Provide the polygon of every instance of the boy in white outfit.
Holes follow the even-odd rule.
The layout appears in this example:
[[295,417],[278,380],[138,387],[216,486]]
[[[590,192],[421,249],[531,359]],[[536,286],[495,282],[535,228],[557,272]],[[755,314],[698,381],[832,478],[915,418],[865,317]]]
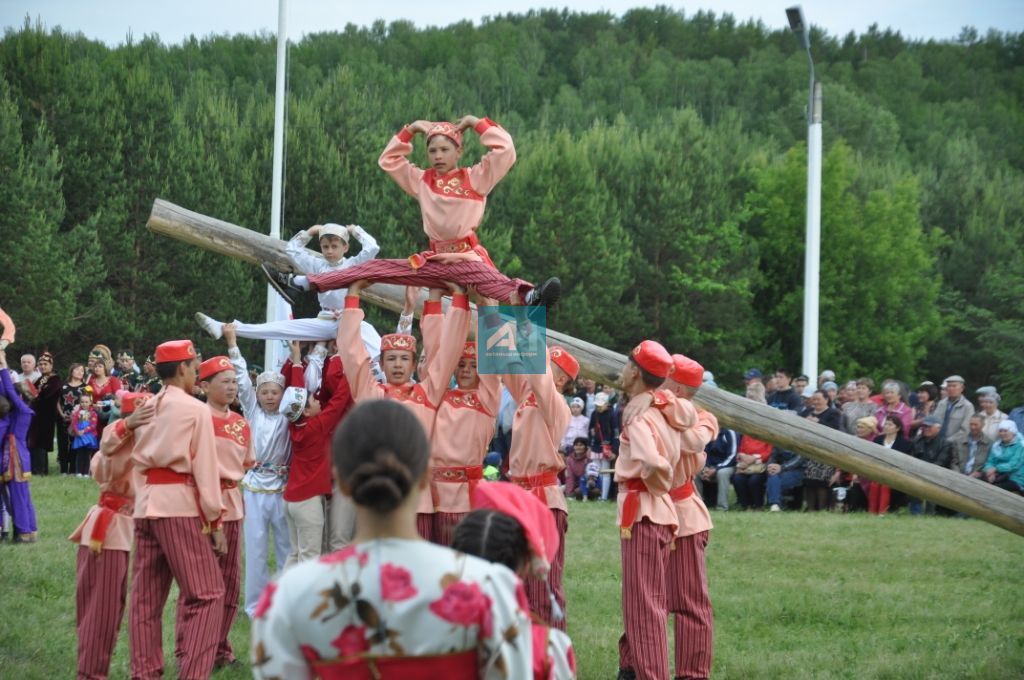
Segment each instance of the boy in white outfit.
[[291,456],[291,445],[287,418],[277,412],[284,392],[285,380],[283,375],[268,371],[259,375],[254,389],[245,360],[237,346],[233,324],[225,324],[222,332],[228,346],[228,356],[234,369],[238,383],[238,397],[252,433],[256,462],[254,467],[247,471],[241,482],[245,512],[243,524],[245,573],[245,612],[251,618],[264,588],[270,579],[268,564],[270,541],[268,530],[272,531],[277,569],[281,570],[292,550],[285,514],[285,507],[282,495],[287,479]]
[[[344,226],[330,223],[323,225],[315,225],[307,230],[301,230],[288,241],[286,249],[297,268],[307,274],[319,274],[348,268],[374,259],[379,252],[378,243],[362,227],[355,225]],[[263,340],[329,341],[336,339],[340,314],[348,289],[324,291],[317,296],[322,310],[315,319],[295,319],[255,324],[234,321],[236,337]],[[376,358],[380,352],[380,336],[370,324],[362,322],[361,335],[369,357]],[[198,311],[195,317],[200,326],[216,339],[221,337],[224,324]],[[311,254],[305,247],[313,237],[318,237],[322,255]],[[346,258],[352,236],[362,245],[357,256]]]

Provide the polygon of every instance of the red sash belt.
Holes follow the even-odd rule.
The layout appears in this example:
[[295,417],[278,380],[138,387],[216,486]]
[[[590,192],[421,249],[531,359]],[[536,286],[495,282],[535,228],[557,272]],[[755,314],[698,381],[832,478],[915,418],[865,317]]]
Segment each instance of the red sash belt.
[[110,492],[102,492],[97,504],[100,510],[90,532],[89,539],[89,548],[92,552],[99,553],[101,549],[109,528],[116,514],[130,515],[134,504],[134,498]]
[[314,676],[323,680],[435,680],[440,677],[446,680],[475,680],[479,677],[477,651],[473,649],[462,652],[432,656],[419,656],[397,657],[366,656],[343,660],[312,662]]
[[436,512],[439,507],[440,501],[437,483],[469,483],[469,496],[471,500],[478,484],[483,478],[483,466],[454,466],[446,467],[440,466],[432,468],[431,491],[433,506]]
[[522,477],[511,477],[512,482],[531,492],[547,504],[547,495],[543,488],[558,485],[558,477],[556,472],[549,471],[538,474]]
[[671,499],[675,502],[681,501],[686,499],[693,495],[695,487],[691,479],[684,484],[678,487],[672,489],[669,493]]
[[184,484],[192,487],[198,516],[204,523],[203,532],[208,533],[220,523],[220,518],[208,523],[202,508],[198,487],[196,485],[193,475],[179,472],[170,468],[151,468],[144,471],[147,485],[165,485]]
[[627,490],[622,509],[620,524],[620,536],[627,539],[631,537],[631,528],[636,519],[640,509],[640,493],[648,493],[648,488],[642,479],[634,478],[620,483],[620,487],[624,485]]
[[429,258],[439,254],[446,254],[475,252],[486,263],[491,267],[496,269],[487,251],[480,243],[477,234],[473,233],[463,238],[437,241],[431,240],[429,244],[429,250],[411,255],[408,259],[410,266],[414,269],[418,269],[425,265]]

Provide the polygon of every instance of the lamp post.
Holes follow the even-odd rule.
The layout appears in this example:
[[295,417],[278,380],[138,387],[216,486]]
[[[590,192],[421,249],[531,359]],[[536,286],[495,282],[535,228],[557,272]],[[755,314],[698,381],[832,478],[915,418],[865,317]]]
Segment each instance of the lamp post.
[[[279,1],[275,95],[272,179],[272,196],[270,236],[274,238],[280,238],[282,210],[286,89],[285,85],[287,49],[286,18],[287,14],[286,0]],[[267,288],[266,321],[271,322],[289,318],[290,308],[268,283]],[[268,340],[265,344],[264,367],[268,370],[276,370],[283,358],[283,348],[281,342],[276,340]]]
[[809,99],[807,109],[808,137],[807,207],[806,212],[804,307],[803,341],[802,346],[802,372],[813,380],[818,374],[819,303],[820,257],[821,244],[820,221],[822,133],[822,95],[821,84],[815,81],[814,66],[811,54],[809,31],[800,5],[785,9],[790,27],[807,54],[810,70]]

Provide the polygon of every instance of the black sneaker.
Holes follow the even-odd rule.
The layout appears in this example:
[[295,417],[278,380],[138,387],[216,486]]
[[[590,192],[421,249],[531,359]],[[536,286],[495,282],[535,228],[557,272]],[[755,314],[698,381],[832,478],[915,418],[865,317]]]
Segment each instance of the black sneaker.
[[292,283],[293,275],[279,270],[264,263],[259,266],[270,284],[283,299],[290,305],[295,306],[295,299],[300,297],[306,291]]
[[551,277],[541,285],[533,289],[527,294],[525,302],[526,306],[537,306],[552,307],[558,302],[561,292],[561,286],[560,279],[556,277]]
[[636,680],[636,675],[633,669],[620,668],[617,676],[617,680]]

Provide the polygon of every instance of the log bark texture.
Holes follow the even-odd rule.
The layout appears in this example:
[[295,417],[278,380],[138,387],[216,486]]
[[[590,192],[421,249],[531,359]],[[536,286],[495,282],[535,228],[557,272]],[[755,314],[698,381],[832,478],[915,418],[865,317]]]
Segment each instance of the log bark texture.
[[[986,483],[915,459],[874,444],[715,388],[704,386],[698,392],[693,401],[715,415],[721,424],[808,457],[885,484],[909,494],[967,514],[1024,536],[1024,499]],[[285,250],[285,242],[254,231],[194,212],[160,199],[156,199],[147,225],[152,231],[220,254],[254,263],[267,263],[282,270],[297,271]],[[617,384],[626,356],[549,329],[548,345],[557,344],[569,350],[579,361],[584,374],[607,383]],[[362,298],[371,303],[398,312],[403,307],[405,290],[402,286],[377,284],[362,292]]]

